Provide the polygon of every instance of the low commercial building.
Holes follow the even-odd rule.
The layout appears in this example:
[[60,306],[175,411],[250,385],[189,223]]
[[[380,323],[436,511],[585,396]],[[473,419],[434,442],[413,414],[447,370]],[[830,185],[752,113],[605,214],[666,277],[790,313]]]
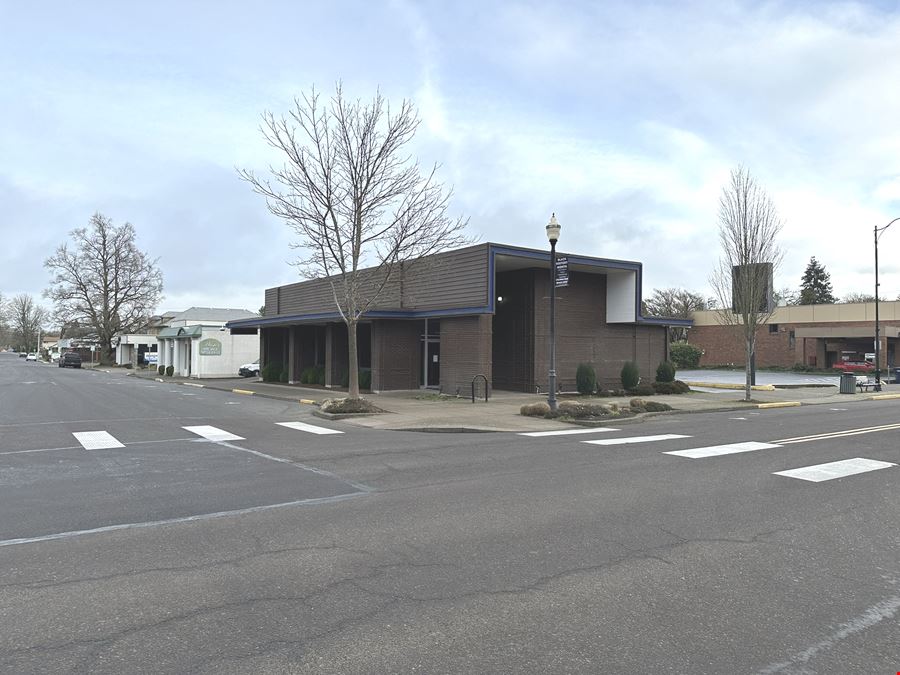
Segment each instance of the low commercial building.
[[[767,323],[758,329],[756,337],[756,367],[776,366],[789,368],[798,365],[828,369],[843,361],[874,360],[875,302],[777,307]],[[721,324],[719,311],[697,311],[693,315],[693,327],[689,330],[688,341],[704,350],[700,365],[745,365],[744,339],[739,335],[735,327]],[[900,301],[879,302],[880,338],[880,359],[882,368],[895,365],[898,345],[900,341]]]
[[[451,394],[467,395],[476,376],[484,375],[494,389],[547,392],[549,357],[550,252],[492,243],[486,243],[430,256],[404,264],[373,302],[358,327],[358,358],[361,371],[370,371],[372,391],[430,388]],[[657,365],[668,358],[667,326],[691,324],[687,320],[647,318],[640,315],[642,263],[560,253],[567,262],[568,285],[557,289],[557,366],[559,390],[574,391],[578,364],[592,364],[602,387],[620,388],[620,371],[626,361],[635,361],[645,379],[653,379]],[[266,290],[264,316],[228,322],[232,333],[259,330],[261,365],[275,363],[287,371],[289,382],[298,382],[306,369],[323,369],[325,387],[344,387],[348,378],[348,332],[335,306],[330,279],[316,279]],[[362,285],[373,288],[379,284],[370,271],[364,271]]]
[[240,334],[234,334],[225,327],[227,322],[258,316],[252,311],[240,309],[204,308],[193,307],[173,316],[156,337],[158,344],[158,366],[172,366],[174,375],[185,377],[203,378],[232,377],[236,376],[241,365],[253,361],[259,357],[260,341],[255,332],[244,331]]

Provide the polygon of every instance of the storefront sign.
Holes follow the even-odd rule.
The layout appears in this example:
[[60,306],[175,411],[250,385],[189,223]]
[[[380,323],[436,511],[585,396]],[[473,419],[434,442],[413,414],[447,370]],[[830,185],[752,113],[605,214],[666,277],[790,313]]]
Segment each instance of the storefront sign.
[[199,342],[199,356],[220,356],[222,353],[222,345],[219,340],[212,338],[207,338]]
[[569,282],[569,278],[568,261],[566,257],[557,257],[555,267],[555,287],[567,287]]

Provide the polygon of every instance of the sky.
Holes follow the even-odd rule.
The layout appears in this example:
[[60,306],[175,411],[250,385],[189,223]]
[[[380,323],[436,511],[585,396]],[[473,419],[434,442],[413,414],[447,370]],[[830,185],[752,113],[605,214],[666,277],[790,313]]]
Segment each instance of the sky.
[[[326,93],[340,80],[348,97],[368,99],[379,89],[389,101],[413,100],[423,120],[412,150],[423,166],[440,164],[439,177],[455,190],[449,212],[469,219],[468,235],[481,241],[545,248],[545,226],[553,211],[562,225],[561,251],[643,262],[645,298],[655,288],[680,287],[711,296],[708,280],[719,256],[717,202],[731,170],[743,164],[770,194],[785,224],[779,242],[785,253],[774,286],[796,288],[812,255],[830,272],[835,295],[874,291],[873,229],[900,215],[900,2],[455,2],[398,0],[358,2],[17,2],[0,2],[0,294],[42,294],[50,278],[42,262],[95,212],[135,225],[140,248],[158,260],[166,285],[160,311],[203,306],[257,309],[264,302],[264,289],[298,280],[290,227],[268,213],[264,200],[239,179],[236,169],[264,170],[280,160],[258,130],[264,110],[283,115],[311,85]],[[900,294],[900,224],[884,232],[879,245],[882,296],[893,299]]]

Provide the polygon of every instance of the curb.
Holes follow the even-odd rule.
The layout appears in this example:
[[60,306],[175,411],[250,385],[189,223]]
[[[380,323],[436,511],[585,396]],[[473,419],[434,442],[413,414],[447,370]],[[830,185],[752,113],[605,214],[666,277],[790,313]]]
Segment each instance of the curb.
[[189,386],[199,388],[205,388],[206,385],[201,384],[197,383],[185,382],[183,382],[179,384],[181,384],[184,386]]
[[299,399],[299,403],[301,404],[312,405],[318,405],[316,401],[311,399]]
[[869,400],[883,400],[896,399],[900,398],[900,394],[880,394],[871,396]]
[[[745,385],[741,385],[726,383],[690,381],[684,382],[689,386],[693,386],[718,389],[726,389],[741,390],[745,389]],[[768,385],[752,385],[750,390],[763,391],[775,391],[775,386],[770,384]]]
[[249,395],[251,396],[256,394],[256,392],[250,390],[240,389],[231,389],[231,392],[236,394]]
[[763,403],[757,404],[756,408],[763,409],[774,408],[797,407],[801,406],[803,404],[798,401],[785,401],[783,402],[775,402]]

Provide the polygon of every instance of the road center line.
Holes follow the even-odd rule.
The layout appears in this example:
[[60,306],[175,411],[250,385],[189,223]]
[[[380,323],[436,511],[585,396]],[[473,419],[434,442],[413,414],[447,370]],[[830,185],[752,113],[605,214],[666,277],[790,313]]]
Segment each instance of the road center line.
[[893,424],[844,430],[840,431],[828,432],[806,436],[796,437],[772,441],[772,443],[781,444],[786,444],[799,443],[817,440],[821,440],[885,431],[895,430],[900,429],[900,423]]
[[366,495],[365,491],[361,491],[328,497],[305,499],[233,510],[216,512],[162,520],[112,525],[96,528],[64,532],[34,537],[0,540],[0,547],[67,539],[85,535],[106,533],[121,530],[147,528],[236,516],[294,506],[306,506],[336,502]]

